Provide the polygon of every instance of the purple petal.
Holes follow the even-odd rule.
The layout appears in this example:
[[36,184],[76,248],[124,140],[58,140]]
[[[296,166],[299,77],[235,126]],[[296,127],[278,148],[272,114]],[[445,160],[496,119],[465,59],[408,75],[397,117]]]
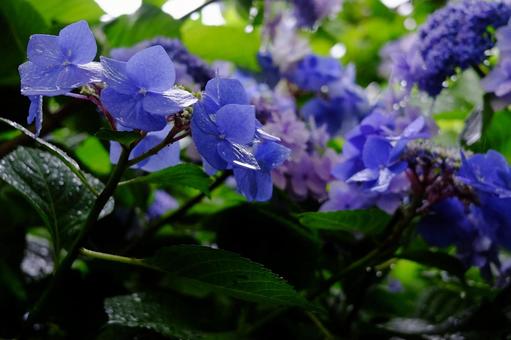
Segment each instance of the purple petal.
[[391,182],[391,181],[395,175],[393,172],[386,168],[379,170],[379,174],[377,182],[371,189],[371,191],[380,192],[385,192],[388,188]]
[[210,117],[210,115],[205,111],[204,107],[203,102],[198,102],[200,103],[195,104],[193,109],[192,120],[192,136],[195,130],[200,129],[204,133],[206,133],[217,136],[218,134],[218,129],[217,127]]
[[62,52],[68,61],[74,64],[85,64],[90,62],[96,57],[97,49],[95,38],[86,21],[82,20],[67,26],[60,31],[58,39]]
[[30,102],[29,112],[29,116],[27,118],[27,123],[30,124],[34,122],[35,120],[35,136],[39,136],[42,127],[43,115],[43,106],[42,108],[43,100],[43,96],[29,96]]
[[137,53],[128,60],[126,68],[128,76],[140,87],[153,92],[162,92],[168,90],[174,85],[175,79],[175,71],[174,66],[170,58],[161,45],[157,45],[145,49]]
[[128,78],[126,68],[126,62],[119,61],[101,56],[100,61],[104,71],[104,77],[106,82],[108,86],[114,89],[118,92],[122,94],[132,94],[137,92],[138,90],[134,83]]
[[143,102],[144,108],[145,110],[154,114],[167,115],[178,112],[182,110],[182,108],[188,107],[194,104],[198,100],[193,95],[186,91],[178,89],[173,89],[160,93],[156,93],[150,92],[145,95]]
[[167,124],[166,119],[161,116],[155,116],[143,110],[142,103],[131,96],[127,95],[121,94],[110,88],[107,88],[101,91],[101,101],[107,109],[118,122],[126,127],[148,131],[158,131],[163,129]]
[[256,121],[255,120],[255,107],[250,105],[228,104],[219,109],[216,114],[216,122],[220,133],[225,135],[226,139],[233,143],[243,144],[247,144],[253,141],[255,134]]
[[368,137],[363,149],[362,158],[364,163],[366,167],[371,168],[378,168],[387,164],[389,160],[390,155],[392,148],[391,144],[385,139],[381,137],[377,136]]
[[35,34],[30,37],[27,48],[27,52],[29,60],[35,64],[42,67],[49,67],[61,65],[64,61],[64,56],[61,51],[58,41],[58,37],[51,35]]
[[228,104],[235,104],[248,105],[249,101],[242,83],[235,79],[217,78],[213,78],[206,84],[205,93],[213,99],[221,106]]
[[56,83],[61,88],[66,88],[71,89],[79,87],[92,82],[96,80],[95,75],[87,70],[82,69],[75,65],[71,64],[61,67]]
[[291,150],[284,146],[280,144],[273,142],[266,142],[259,145],[256,150],[255,155],[259,165],[264,170],[269,171],[276,167],[280,166],[284,161],[288,159]]

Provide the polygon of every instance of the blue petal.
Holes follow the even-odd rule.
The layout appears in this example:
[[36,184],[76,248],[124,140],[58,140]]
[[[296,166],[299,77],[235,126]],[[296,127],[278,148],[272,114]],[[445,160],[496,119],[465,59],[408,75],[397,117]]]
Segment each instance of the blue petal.
[[227,162],[222,158],[220,156],[217,150],[217,145],[220,140],[218,138],[216,134],[212,134],[202,130],[197,124],[197,121],[192,119],[191,128],[192,134],[192,138],[197,149],[199,153],[207,162],[210,166],[218,170],[222,170],[227,168]]
[[112,59],[104,57],[100,57],[100,61],[104,71],[104,77],[106,82],[108,86],[114,89],[118,92],[124,94],[133,94],[139,90],[136,86],[128,77],[126,69],[126,62],[119,61]]
[[98,80],[95,74],[89,71],[90,70],[83,69],[75,65],[70,64],[61,68],[61,69],[57,78],[57,84],[60,88],[64,88],[73,89]]
[[220,133],[224,134],[226,138],[232,143],[247,144],[253,141],[255,134],[256,121],[255,118],[255,107],[250,105],[228,104],[219,109],[216,114],[216,122]]
[[39,66],[44,67],[49,67],[62,65],[64,61],[64,56],[59,45],[57,36],[39,34],[35,34],[30,37],[27,48],[27,52],[29,60]]
[[253,149],[248,146],[229,142],[230,141],[224,140],[217,143],[217,150],[221,157],[231,165],[235,165],[249,169],[255,170],[259,170],[260,167],[253,153]]
[[363,161],[366,167],[371,168],[378,168],[386,165],[389,161],[390,154],[392,149],[392,145],[385,139],[381,137],[377,136],[369,136],[364,146],[362,156]]
[[157,45],[145,49],[137,53],[128,60],[126,69],[129,76],[140,87],[153,92],[162,92],[168,90],[174,85],[175,79],[175,71],[174,66],[170,58],[162,46]]
[[58,38],[59,44],[63,53],[68,61],[74,64],[85,64],[90,62],[96,57],[97,49],[95,38],[86,21],[82,20],[67,26],[60,31]]
[[257,171],[234,167],[233,170],[238,189],[249,201],[266,201],[270,199],[272,195],[273,186],[270,172],[264,171]]
[[366,182],[373,181],[379,178],[379,170],[377,169],[363,169],[352,176],[346,181],[347,183],[358,182]]
[[198,102],[200,103],[195,104],[193,108],[192,121],[192,135],[194,132],[194,127],[195,125],[195,130],[198,129],[202,130],[202,132],[214,135],[219,135],[218,128],[212,120],[210,115],[205,111],[204,107],[203,102]]
[[27,123],[30,124],[35,121],[35,136],[39,136],[42,127],[43,115],[43,106],[42,108],[43,101],[43,97],[41,96],[29,96],[30,102],[29,112],[29,116],[27,118]]
[[395,176],[395,175],[390,169],[384,168],[379,171],[378,181],[375,184],[371,189],[371,191],[379,192],[383,193],[383,192],[387,191],[388,188],[392,180]]
[[143,105],[145,110],[154,114],[167,115],[181,111],[183,108],[188,107],[194,104],[198,100],[192,94],[186,91],[178,89],[172,89],[161,93],[156,93],[150,92],[146,94],[143,101]]
[[113,117],[121,124],[127,127],[147,131],[158,131],[163,129],[167,124],[165,117],[152,115],[144,110],[143,111],[142,102],[128,95],[121,94],[110,88],[107,88],[101,91],[101,101]]
[[255,156],[261,169],[264,170],[269,171],[276,167],[280,166],[289,157],[291,150],[284,146],[278,143],[272,142],[265,142],[257,146]]
[[57,96],[69,92],[72,88],[63,88],[57,85],[57,80],[59,76],[61,68],[59,67],[50,67],[52,68],[41,67],[29,61],[19,66],[19,70],[21,81],[21,93],[24,95],[34,95]]
[[242,83],[235,79],[217,78],[210,79],[206,85],[205,91],[207,95],[214,99],[221,107],[227,104],[235,104],[248,105],[249,101],[245,90]]

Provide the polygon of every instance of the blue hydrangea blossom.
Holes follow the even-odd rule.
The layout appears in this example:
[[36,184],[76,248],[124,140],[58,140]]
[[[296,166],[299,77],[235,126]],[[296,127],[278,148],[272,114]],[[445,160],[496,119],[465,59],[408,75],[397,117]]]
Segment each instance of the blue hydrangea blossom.
[[320,91],[324,86],[341,78],[343,71],[341,66],[337,59],[309,54],[289,68],[285,75],[288,80],[298,86],[300,89],[308,91]]
[[41,34],[36,34],[31,36],[27,47],[28,61],[19,66],[19,70],[21,81],[21,93],[29,97],[31,101],[30,113],[28,119],[28,123],[36,122],[36,134],[40,132],[42,121],[42,96],[55,96],[65,94],[78,87],[94,82],[101,81],[101,68],[99,64],[93,61],[97,52],[96,40],[86,21],[80,21],[62,28],[58,36]]
[[193,95],[186,91],[173,87],[175,80],[175,72],[173,64],[166,52],[161,46],[153,46],[136,53],[126,62],[119,61],[101,56],[101,63],[104,69],[104,76],[107,88],[101,91],[101,101],[117,122],[128,128],[150,131],[157,131],[163,129],[167,122],[166,117],[194,104],[197,100]]

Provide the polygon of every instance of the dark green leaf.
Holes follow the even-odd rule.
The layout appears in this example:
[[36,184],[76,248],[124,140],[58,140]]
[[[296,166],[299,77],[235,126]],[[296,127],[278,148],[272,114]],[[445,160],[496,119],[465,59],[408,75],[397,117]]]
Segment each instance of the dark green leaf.
[[148,183],[152,183],[160,185],[169,186],[176,185],[185,186],[197,189],[204,193],[209,194],[210,179],[199,166],[192,164],[178,164],[178,165],[154,172],[146,176],[138,177],[122,183],[123,184]]
[[140,133],[133,131],[114,131],[109,129],[101,128],[96,134],[97,137],[104,140],[115,141],[125,145],[128,145],[137,140],[141,137]]
[[440,252],[436,252],[424,250],[425,251],[416,251],[406,252],[397,256],[400,258],[405,259],[419,263],[430,267],[434,267],[449,272],[449,273],[458,277],[463,280],[466,268],[460,260],[448,254]]
[[179,37],[179,29],[181,22],[173,19],[171,16],[165,13],[159,8],[145,3],[137,12],[131,15],[121,16],[105,27],[105,33],[111,47],[127,47],[135,44],[143,40],[154,38],[159,36],[172,37]]
[[294,290],[288,283],[261,265],[232,252],[206,247],[190,245],[179,245],[160,249],[154,257],[144,260],[148,265],[155,268],[171,274],[175,280],[179,280],[185,284],[192,285],[198,288],[206,289],[244,300],[265,304],[311,308],[311,304],[301,295]]
[[480,140],[476,143],[470,146],[470,149],[475,152],[484,153],[491,149],[498,151],[504,155],[508,160],[511,160],[511,140],[509,137],[509,126],[511,126],[511,112],[505,110],[503,111],[495,112],[491,120],[487,125]]
[[[53,244],[57,254],[61,247],[66,248],[72,242],[82,226],[96,198],[95,194],[91,192],[69,168],[66,164],[52,154],[35,149],[20,147],[0,160],[0,178],[15,188],[32,204],[51,233]],[[99,192],[103,186],[100,181],[87,174],[88,183]],[[113,211],[113,200],[110,200],[102,212],[102,217]]]
[[39,144],[44,147],[47,151],[61,160],[82,182],[90,191],[98,195],[98,193],[95,187],[89,184],[89,182],[86,177],[81,170],[77,162],[64,152],[52,144],[48,142],[41,138],[35,136],[35,134],[19,124],[13,121],[0,117],[0,121],[8,124],[13,127],[22,132],[29,137],[33,139]]
[[10,85],[19,83],[18,66],[26,60],[26,49],[29,37],[35,33],[47,33],[49,28],[42,17],[39,12],[34,9],[31,4],[24,0],[2,0],[0,3],[0,27],[2,34],[0,38],[0,49],[2,52],[2,62],[0,66],[0,84],[5,85]]
[[383,230],[390,220],[391,216],[380,210],[376,209],[369,209],[367,210],[349,210],[330,212],[311,212],[303,213],[299,215],[300,222],[305,226],[316,229],[320,229],[338,231],[361,232],[371,234],[377,233]]
[[234,333],[205,333],[202,329],[219,326],[215,323],[220,315],[215,315],[215,304],[208,301],[166,293],[145,292],[109,298],[105,300],[105,310],[109,318],[109,324],[123,326],[149,329],[168,337],[180,339],[235,339]]
[[243,27],[231,26],[204,26],[196,22],[190,21],[182,27],[181,34],[183,38],[183,42],[190,52],[196,54],[207,61],[222,60],[230,61],[241,67],[257,71],[258,67],[256,57],[260,44],[260,35],[259,28],[250,33],[246,33]]

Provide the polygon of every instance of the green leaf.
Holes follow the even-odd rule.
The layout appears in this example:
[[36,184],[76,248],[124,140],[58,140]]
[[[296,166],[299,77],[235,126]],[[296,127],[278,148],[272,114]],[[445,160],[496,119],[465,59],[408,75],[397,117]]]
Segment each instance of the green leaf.
[[309,212],[300,214],[299,219],[302,224],[310,228],[336,231],[361,232],[371,234],[377,233],[383,231],[383,230],[390,220],[391,216],[380,210],[376,209],[370,209],[366,210],[349,210],[330,212]]
[[2,117],[0,117],[0,121],[1,121],[13,127],[22,132],[29,137],[33,139],[37,142],[52,154],[60,159],[82,182],[89,190],[97,195],[99,194],[94,186],[90,185],[87,179],[82,172],[77,162],[63,151],[58,148],[50,143],[41,138],[35,136],[35,134],[19,124],[15,122]]
[[448,272],[451,274],[456,276],[462,280],[464,280],[464,275],[466,268],[461,261],[457,258],[445,253],[440,252],[436,252],[424,250],[425,251],[408,251],[402,254],[397,255],[398,258],[404,259],[416,262],[430,267],[434,267]]
[[479,153],[484,153],[491,149],[498,151],[506,157],[508,161],[511,161],[511,142],[509,130],[509,126],[511,126],[511,113],[508,109],[503,111],[495,112],[492,118],[484,132],[480,140],[476,143],[470,146],[470,150]]
[[151,173],[148,175],[135,178],[121,183],[122,185],[140,183],[151,183],[166,186],[179,185],[194,188],[204,193],[209,194],[210,179],[199,166],[192,164],[186,164],[184,163],[155,172]]
[[309,309],[314,307],[302,296],[298,293],[285,281],[261,265],[232,252],[200,246],[190,245],[180,245],[160,249],[154,257],[144,260],[149,266],[163,271],[172,275],[173,280],[178,280],[183,284],[189,285],[201,289],[206,289],[240,299],[263,304],[300,307]]
[[120,16],[111,23],[107,24],[104,30],[108,40],[110,47],[127,47],[135,44],[143,40],[154,38],[159,36],[172,37],[178,38],[180,33],[179,29],[181,22],[174,19],[159,8],[148,4],[143,4],[138,11],[131,15]]
[[[54,247],[57,255],[61,248],[67,248],[80,230],[96,198],[95,194],[91,192],[69,168],[62,160],[47,152],[30,148],[20,147],[0,160],[0,177],[17,190],[33,205],[51,234]],[[88,182],[99,192],[103,187],[103,183],[87,174]],[[113,200],[111,199],[102,211],[101,216],[109,214],[113,209]]]
[[210,333],[208,334],[198,329],[209,326],[218,327],[216,323],[221,315],[215,315],[215,304],[207,301],[167,293],[145,292],[113,297],[105,300],[105,310],[109,318],[109,324],[128,327],[149,329],[171,338],[180,339],[214,339],[235,339],[234,333]]
[[260,30],[256,29],[250,33],[246,33],[243,27],[233,26],[205,26],[193,21],[189,21],[181,28],[181,33],[184,44],[191,52],[208,61],[221,60],[226,60],[234,63],[238,66],[252,70],[257,70],[259,68],[256,57],[260,44]]
[[124,145],[128,145],[142,137],[141,136],[140,133],[135,131],[114,131],[109,129],[101,128],[95,135],[99,138],[104,140],[115,141],[120,143]]
[[101,175],[108,175],[110,172],[112,167],[111,164],[109,154],[99,140],[93,136],[89,136],[75,149],[75,153],[77,158],[89,169],[94,173]]
[[100,6],[93,0],[68,0],[64,1],[60,0],[27,0],[45,19],[48,22],[56,21],[60,23],[67,24],[73,23],[80,20],[86,20],[90,22],[97,22],[104,13]]

